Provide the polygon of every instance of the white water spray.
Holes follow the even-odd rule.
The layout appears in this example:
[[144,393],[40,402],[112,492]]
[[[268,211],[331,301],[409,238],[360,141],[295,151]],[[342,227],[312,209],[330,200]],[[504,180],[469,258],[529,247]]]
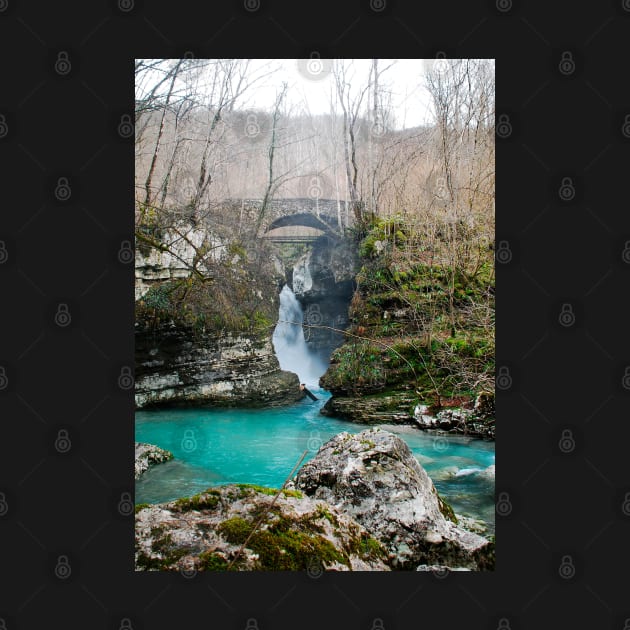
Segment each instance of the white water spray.
[[282,370],[293,372],[299,375],[300,382],[304,383],[310,388],[319,388],[319,378],[326,370],[326,364],[309,349],[305,340],[302,326],[303,320],[303,314],[302,307],[291,289],[285,284],[280,294],[279,321],[276,327],[272,338],[275,351]]

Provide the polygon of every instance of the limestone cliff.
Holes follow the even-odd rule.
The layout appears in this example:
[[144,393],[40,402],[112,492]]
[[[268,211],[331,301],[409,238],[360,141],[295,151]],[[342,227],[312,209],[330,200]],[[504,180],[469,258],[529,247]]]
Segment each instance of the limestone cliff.
[[281,370],[272,346],[272,334],[278,315],[280,275],[269,252],[263,251],[264,245],[217,237],[206,228],[180,226],[178,231],[162,235],[163,248],[136,247],[135,398],[137,408],[156,405],[268,406],[292,403],[302,397],[297,375]]
[[138,408],[162,403],[175,404],[215,404],[221,406],[255,406],[287,404],[303,397],[296,374],[282,371],[275,356],[270,337],[265,335],[230,334],[224,335],[213,332],[197,333],[190,329],[168,324],[157,329],[136,330],[136,404]]
[[195,228],[188,225],[178,225],[177,229],[166,230],[161,239],[164,248],[160,250],[139,242],[135,252],[135,300],[142,298],[152,286],[156,286],[165,281],[187,279],[190,275],[192,266],[200,250],[204,248],[209,252],[212,262],[220,262],[227,254],[227,248],[218,238],[207,230],[202,228]]
[[330,329],[333,328],[344,330],[348,325],[348,306],[354,290],[354,280],[356,256],[347,241],[324,236],[314,242],[312,247],[296,261],[289,279],[289,285],[304,309],[304,324],[316,326],[325,326],[330,328],[321,328],[305,326],[304,331],[305,339],[310,348],[327,361],[332,351],[342,343],[343,335]]

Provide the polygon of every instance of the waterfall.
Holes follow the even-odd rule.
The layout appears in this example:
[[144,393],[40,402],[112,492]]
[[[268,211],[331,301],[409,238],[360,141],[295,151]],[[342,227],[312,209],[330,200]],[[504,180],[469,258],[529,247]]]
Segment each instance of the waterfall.
[[275,351],[282,370],[293,372],[299,376],[300,382],[304,383],[310,388],[319,388],[319,377],[326,371],[327,365],[309,349],[305,340],[302,326],[303,320],[303,314],[302,307],[291,289],[285,284],[280,294],[279,321],[276,327],[272,338]]

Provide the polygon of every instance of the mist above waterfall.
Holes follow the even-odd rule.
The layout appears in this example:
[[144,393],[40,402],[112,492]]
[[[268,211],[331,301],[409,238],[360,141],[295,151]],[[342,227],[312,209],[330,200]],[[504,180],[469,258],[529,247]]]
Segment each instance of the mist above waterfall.
[[319,388],[319,378],[328,368],[324,361],[310,350],[305,340],[302,326],[303,320],[303,314],[302,307],[291,289],[285,284],[280,294],[279,320],[272,338],[275,351],[282,370],[293,372],[299,376],[301,382],[312,388]]

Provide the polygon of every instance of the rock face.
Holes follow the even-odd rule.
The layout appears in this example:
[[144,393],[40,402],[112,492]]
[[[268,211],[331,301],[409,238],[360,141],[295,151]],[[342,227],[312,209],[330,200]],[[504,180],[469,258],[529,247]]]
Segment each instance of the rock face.
[[189,225],[178,225],[178,231],[166,231],[162,238],[163,243],[168,246],[168,251],[160,251],[156,249],[137,246],[135,252],[135,300],[140,299],[154,285],[167,280],[182,279],[189,277],[191,266],[199,248],[205,245],[209,249],[212,260],[218,260],[225,255],[227,249],[220,240],[205,229],[193,228]]
[[135,478],[136,480],[153,465],[165,462],[170,460],[174,457],[171,452],[151,444],[135,442]]
[[367,424],[403,424],[414,425],[414,418],[405,410],[411,407],[416,399],[413,393],[404,392],[393,392],[383,395],[370,395],[355,397],[343,397],[333,396],[326,403],[320,412],[324,415],[340,417],[352,422]]
[[297,374],[281,370],[275,354],[270,336],[219,335],[210,333],[201,333],[167,324],[162,325],[159,330],[141,329],[137,323],[136,346],[135,400],[138,408],[159,404],[209,404],[225,406],[263,406],[288,404],[303,398]]
[[315,457],[302,467],[295,480],[295,487],[315,499],[323,500],[354,519],[387,547],[392,568],[415,570],[420,565],[432,565],[475,570],[494,569],[494,544],[482,537],[458,527],[453,521],[454,516],[449,506],[441,500],[430,478],[414,457],[405,442],[393,434],[379,429],[370,429],[353,436],[343,431],[323,445]]
[[[314,242],[312,248],[296,262],[288,283],[303,307],[305,324],[322,325],[343,330],[348,326],[348,306],[354,290],[354,276],[356,263],[354,251],[343,241],[324,236]],[[305,339],[310,348],[327,361],[333,349],[339,346],[343,340],[343,335],[327,329],[304,327]]]
[[[322,501],[313,500],[294,490],[284,490],[277,498],[278,490],[242,485],[229,485],[210,489],[196,496],[138,509],[136,516],[136,570],[227,570],[232,562],[231,570],[306,570],[316,574],[323,570],[353,571],[372,570],[390,570],[384,561],[386,554],[384,548],[352,519]],[[247,545],[239,555],[240,548],[247,540]]]
[[[340,417],[352,422],[364,424],[400,424],[414,426],[426,431],[431,431],[442,434],[462,435],[491,440],[495,439],[494,396],[489,394],[480,394],[474,404],[473,409],[457,408],[446,408],[434,413],[428,405],[417,404],[417,396],[412,392],[404,390],[361,396],[332,396],[320,411],[324,415]],[[325,376],[321,385],[326,385]]]
[[416,405],[413,416],[416,426],[424,430],[437,431],[444,433],[461,434],[495,440],[495,417],[494,394],[484,392],[478,395],[472,409],[462,409],[458,408],[441,410],[433,415],[430,408],[426,405]]
[[[222,240],[206,225],[199,222],[184,223],[160,235],[161,248],[155,248],[139,239],[136,245],[135,401],[138,408],[154,405],[270,406],[291,403],[303,397],[297,375],[281,370],[272,345],[273,324],[277,315],[277,297],[274,292],[278,277],[271,262],[261,265],[254,264],[244,246],[224,235]],[[191,272],[195,260],[205,275],[203,283]],[[199,262],[200,252],[206,252],[203,263]]]

